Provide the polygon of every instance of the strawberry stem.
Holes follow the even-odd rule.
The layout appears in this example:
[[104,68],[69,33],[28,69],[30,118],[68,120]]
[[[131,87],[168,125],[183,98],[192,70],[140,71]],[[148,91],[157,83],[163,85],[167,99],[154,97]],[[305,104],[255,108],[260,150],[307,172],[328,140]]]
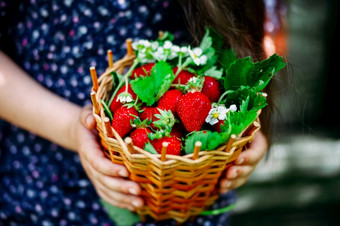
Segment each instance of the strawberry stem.
[[127,79],[130,75],[131,77],[131,75],[133,71],[139,63],[139,58],[137,58],[133,61],[133,65],[132,65],[124,76],[122,80],[119,83],[112,95],[108,103],[109,106],[111,106],[112,102],[116,95],[118,91],[122,86],[124,83],[126,78]]
[[179,59],[179,61],[176,73],[175,74],[175,79],[177,76],[183,69],[184,68],[190,64],[190,62],[191,64],[193,60],[191,58],[187,58],[187,59],[182,65],[182,57],[180,54]]
[[217,103],[217,104],[221,104],[220,103],[225,97],[227,95],[233,91],[231,90],[227,90],[229,91],[225,91],[220,97]]
[[101,102],[103,106],[105,114],[109,117],[110,121],[114,120],[113,119],[113,116],[111,111],[107,104],[106,105],[105,101],[101,100]]

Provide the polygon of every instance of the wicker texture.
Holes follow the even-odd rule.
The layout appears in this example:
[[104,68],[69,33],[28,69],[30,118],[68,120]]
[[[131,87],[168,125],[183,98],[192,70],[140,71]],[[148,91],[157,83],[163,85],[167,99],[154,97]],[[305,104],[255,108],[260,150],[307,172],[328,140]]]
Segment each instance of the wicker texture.
[[110,73],[114,71],[122,74],[132,63],[134,58],[134,54],[131,47],[131,41],[127,41],[128,52],[126,56],[113,64],[111,54],[108,50],[109,66],[97,81],[96,73],[94,68],[90,69],[94,85],[91,93],[92,101],[94,106],[93,111],[102,145],[106,156],[114,163],[125,165],[130,173],[129,179],[139,183],[142,189],[142,196],[145,202],[145,206],[137,210],[138,214],[143,217],[150,216],[157,220],[174,219],[178,222],[184,222],[192,216],[198,215],[205,209],[212,205],[218,197],[217,189],[219,179],[225,176],[225,171],[232,163],[237,158],[239,154],[253,138],[255,132],[261,128],[258,119],[243,132],[243,136],[232,137],[228,143],[212,151],[198,151],[184,156],[164,155],[165,161],[162,161],[162,154],[151,154],[133,145],[130,138],[123,140],[110,125],[110,120],[105,116],[103,108],[101,104],[101,99],[107,100],[110,96],[112,92],[112,77]]

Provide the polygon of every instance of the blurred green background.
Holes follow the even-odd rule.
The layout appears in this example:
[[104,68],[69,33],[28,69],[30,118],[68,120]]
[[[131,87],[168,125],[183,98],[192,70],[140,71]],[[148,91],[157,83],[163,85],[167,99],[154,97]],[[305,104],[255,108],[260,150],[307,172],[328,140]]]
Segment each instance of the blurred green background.
[[279,110],[273,120],[274,143],[268,156],[260,162],[247,183],[236,191],[238,198],[237,204],[230,225],[262,225],[310,226],[317,225],[340,225],[340,113],[338,105],[340,94],[340,74],[338,69],[340,65],[339,48],[339,0],[288,0],[286,4],[287,26],[288,30],[287,37],[288,46],[286,59],[288,63],[287,72],[276,77],[280,86],[276,90],[276,103]]

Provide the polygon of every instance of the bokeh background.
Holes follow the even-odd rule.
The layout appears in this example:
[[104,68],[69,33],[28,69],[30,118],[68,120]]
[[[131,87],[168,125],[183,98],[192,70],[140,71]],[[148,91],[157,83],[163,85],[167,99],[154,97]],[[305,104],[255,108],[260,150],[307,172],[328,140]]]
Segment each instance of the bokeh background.
[[[278,86],[275,91],[278,110],[273,120],[274,143],[267,157],[261,161],[247,183],[236,191],[238,198],[237,204],[232,217],[231,225],[262,225],[294,225],[305,226],[322,225],[340,225],[340,116],[339,105],[340,89],[339,24],[340,0],[288,0],[283,2],[285,6],[280,9],[284,16],[286,51],[287,71],[277,76]],[[266,5],[270,6],[276,2],[281,2],[268,0]]]

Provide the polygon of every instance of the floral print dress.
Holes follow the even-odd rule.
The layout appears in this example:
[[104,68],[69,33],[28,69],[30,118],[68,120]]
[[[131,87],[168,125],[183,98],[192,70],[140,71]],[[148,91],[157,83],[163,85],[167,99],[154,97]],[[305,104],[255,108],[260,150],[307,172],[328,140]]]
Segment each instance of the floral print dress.
[[[179,6],[174,1],[148,0],[85,0],[81,1],[73,0],[47,0],[7,1],[0,0],[0,49],[5,52],[22,68],[38,82],[52,92],[72,102],[83,106],[90,103],[89,93],[92,85],[89,70],[89,66],[95,66],[99,75],[107,66],[106,53],[109,48],[114,52],[114,60],[119,59],[126,53],[124,43],[127,38],[139,39],[137,38],[156,39],[159,30],[167,30],[175,34],[175,39],[185,43],[189,38],[181,14]],[[82,168],[78,155],[16,126],[0,120],[0,225],[116,225],[108,216],[100,202],[94,188]],[[205,216],[199,217],[187,225],[226,225],[227,213],[216,216]],[[214,205],[215,209],[228,205],[233,202],[233,198],[229,193]],[[157,223],[159,225],[175,225],[174,221]],[[155,225],[156,223],[138,223],[138,225]]]

